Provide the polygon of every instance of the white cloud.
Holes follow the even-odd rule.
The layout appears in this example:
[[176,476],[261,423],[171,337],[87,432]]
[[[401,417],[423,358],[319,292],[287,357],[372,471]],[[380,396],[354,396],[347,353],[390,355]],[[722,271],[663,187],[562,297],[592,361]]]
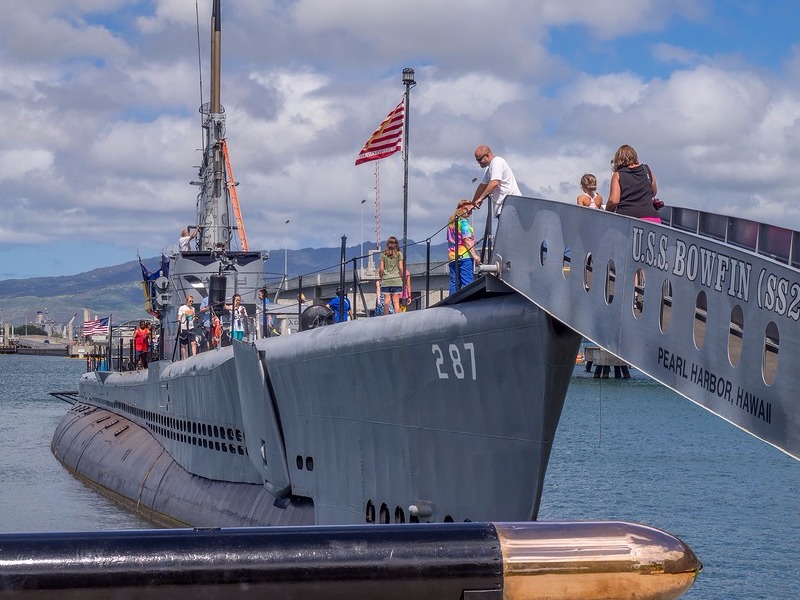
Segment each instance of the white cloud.
[[207,23],[211,13],[211,7],[209,2],[203,2],[198,5],[199,11],[194,10],[196,5],[191,5],[191,10],[187,10],[188,3],[184,0],[156,0],[154,15],[141,16],[136,19],[137,26],[143,34],[152,34],[161,32],[170,27],[178,26],[185,27],[195,27],[198,20],[203,24]]
[[39,149],[9,149],[0,152],[0,183],[11,180],[22,181],[30,177],[45,176],[52,166],[53,162],[53,154],[47,150]]
[[[374,165],[353,166],[356,154],[373,129],[402,98],[401,68],[413,66],[418,84],[412,91],[409,201],[411,238],[425,238],[440,227],[459,198],[471,196],[478,171],[471,150],[485,142],[509,160],[526,192],[574,203],[580,174],[594,172],[606,194],[609,158],[621,143],[632,143],[657,172],[665,200],[684,205],[713,205],[781,217],[780,206],[800,228],[793,173],[798,157],[800,105],[797,82],[800,60],[788,41],[785,64],[768,70],[746,65],[746,52],[660,37],[676,19],[689,19],[699,27],[714,5],[708,2],[652,0],[599,3],[589,0],[498,1],[490,6],[475,0],[391,4],[383,0],[241,0],[223,3],[223,102],[227,111],[230,149],[251,246],[275,249],[283,245],[285,218],[292,220],[288,238],[292,247],[337,244],[342,233],[358,243],[362,198],[368,199],[364,237],[373,238]],[[17,207],[0,215],[8,234],[0,243],[43,243],[37,222],[57,220],[65,224],[46,239],[55,246],[77,235],[87,240],[156,251],[174,243],[177,232],[194,218],[196,188],[187,185],[195,177],[201,140],[194,4],[179,0],[160,0],[144,4],[130,0],[36,0],[0,15],[0,24],[10,33],[0,41],[0,107],[9,122],[0,143],[4,199]],[[381,162],[381,230],[397,235],[402,225],[402,158],[398,155]],[[573,28],[607,46],[597,55],[554,54],[548,44],[558,28]],[[201,55],[207,89],[209,0],[200,1]],[[640,55],[630,51],[631,40],[640,31],[655,32]]]

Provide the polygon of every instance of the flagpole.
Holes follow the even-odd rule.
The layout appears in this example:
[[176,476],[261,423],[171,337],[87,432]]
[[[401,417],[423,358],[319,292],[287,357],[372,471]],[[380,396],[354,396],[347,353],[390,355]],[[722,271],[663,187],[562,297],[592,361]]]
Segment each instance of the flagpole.
[[416,84],[414,77],[414,70],[411,68],[404,68],[402,81],[405,86],[404,133],[403,151],[404,157],[404,177],[403,200],[403,262],[404,266],[403,270],[400,274],[403,285],[405,284],[405,271],[408,265],[407,248],[408,198],[408,176],[409,154],[409,127],[410,105],[410,91]]
[[[110,313],[108,318],[107,347],[107,371],[114,371],[112,363],[113,358],[112,335],[113,328],[112,323],[112,314]],[[121,364],[122,358],[120,353],[120,366],[119,370],[122,371]]]

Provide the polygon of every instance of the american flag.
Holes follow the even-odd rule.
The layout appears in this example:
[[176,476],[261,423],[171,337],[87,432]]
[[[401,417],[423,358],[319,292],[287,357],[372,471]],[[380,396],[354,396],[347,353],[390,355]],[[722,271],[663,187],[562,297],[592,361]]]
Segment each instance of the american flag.
[[404,100],[394,108],[367,141],[359,153],[354,165],[385,158],[401,150],[401,140],[403,133],[405,108]]
[[109,331],[109,317],[104,318],[84,321],[83,326],[83,335],[86,337],[92,335],[107,335]]

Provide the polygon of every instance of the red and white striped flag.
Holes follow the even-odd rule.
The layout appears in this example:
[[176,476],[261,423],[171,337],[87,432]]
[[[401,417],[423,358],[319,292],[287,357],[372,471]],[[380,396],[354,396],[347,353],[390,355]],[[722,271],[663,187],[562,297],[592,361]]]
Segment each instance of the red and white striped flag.
[[359,153],[355,165],[388,157],[402,149],[402,140],[405,108],[404,100],[394,108],[367,141]]
[[84,321],[83,326],[83,334],[86,338],[91,335],[107,335],[109,332],[109,318],[104,318]]

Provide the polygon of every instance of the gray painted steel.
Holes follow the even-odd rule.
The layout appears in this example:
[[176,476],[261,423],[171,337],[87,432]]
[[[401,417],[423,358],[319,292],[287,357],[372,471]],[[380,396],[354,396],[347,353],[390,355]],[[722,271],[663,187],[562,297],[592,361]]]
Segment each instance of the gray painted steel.
[[[800,355],[800,282],[798,234],[781,228],[707,213],[673,209],[672,227],[557,202],[511,197],[507,199],[499,224],[495,249],[502,280],[577,331],[659,381],[730,422],[800,459],[800,416],[795,399],[800,382],[794,359]],[[641,305],[634,302],[637,269],[641,272]],[[592,279],[588,291],[585,285],[586,276]],[[591,256],[591,274],[585,267]]]
[[213,480],[194,475],[183,469],[146,429],[119,414],[79,402],[64,417],[57,428],[52,441],[52,450],[56,457],[78,476],[127,507],[146,516],[153,521],[169,525],[186,524],[202,527],[273,525],[313,525],[313,505],[308,499],[298,498],[276,503],[272,494],[262,486]]
[[[581,338],[502,284],[495,293],[478,284],[462,297],[462,302],[393,316],[359,320],[211,351],[172,364],[159,360],[146,372],[85,374],[80,383],[81,407],[90,404],[114,413],[113,420],[130,424],[123,434],[96,439],[102,426],[70,412],[54,436],[53,451],[63,463],[93,482],[154,511],[191,524],[208,524],[206,502],[230,513],[194,483],[197,515],[189,505],[174,509],[171,497],[184,497],[185,477],[173,478],[168,468],[209,481],[242,484],[269,491],[272,501],[313,502],[314,524],[364,523],[372,506],[375,520],[408,520],[411,506],[425,506],[432,520],[524,520],[536,517],[549,454]],[[147,484],[159,459],[167,463],[158,473],[159,487],[150,495]],[[276,516],[268,512],[266,524],[273,524]],[[244,524],[251,517],[249,512],[239,515]],[[230,524],[226,513],[217,525]]]

